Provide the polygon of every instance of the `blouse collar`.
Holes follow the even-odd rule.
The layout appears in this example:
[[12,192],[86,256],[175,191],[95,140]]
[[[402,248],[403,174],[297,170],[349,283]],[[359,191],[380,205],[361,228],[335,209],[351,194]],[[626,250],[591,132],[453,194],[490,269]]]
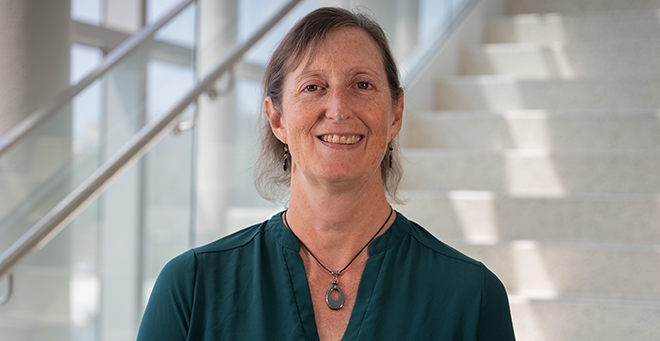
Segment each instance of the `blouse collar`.
[[[410,223],[400,212],[396,211],[396,217],[394,222],[387,231],[373,241],[369,247],[369,255],[373,255],[377,253],[382,252],[392,247],[402,239],[408,232],[410,228]],[[300,252],[300,245],[298,241],[286,227],[283,222],[282,217],[283,212],[280,212],[271,217],[266,227],[266,231],[270,230],[276,241],[278,243],[284,247],[291,249],[297,252]]]

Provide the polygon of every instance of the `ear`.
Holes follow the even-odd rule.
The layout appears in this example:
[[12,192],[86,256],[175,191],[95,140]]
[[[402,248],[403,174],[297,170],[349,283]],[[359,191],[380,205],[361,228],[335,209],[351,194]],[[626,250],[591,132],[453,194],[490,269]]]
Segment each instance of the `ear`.
[[404,95],[401,95],[397,103],[393,109],[390,128],[390,141],[396,137],[400,131],[402,126],[402,119],[404,108]]
[[271,127],[271,129],[276,137],[282,142],[286,144],[287,143],[286,134],[286,127],[283,116],[276,110],[273,104],[272,100],[269,96],[265,98],[265,103],[264,103],[266,115]]

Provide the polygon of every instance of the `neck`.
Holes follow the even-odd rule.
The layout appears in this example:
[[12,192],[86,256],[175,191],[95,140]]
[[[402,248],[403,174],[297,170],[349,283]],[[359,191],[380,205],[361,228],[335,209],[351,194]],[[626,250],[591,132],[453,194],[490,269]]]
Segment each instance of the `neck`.
[[[292,179],[291,196],[287,217],[291,229],[320,260],[329,267],[335,269],[342,268],[365,244],[383,224],[388,216],[391,208],[385,197],[381,181],[373,181],[363,186],[344,186],[345,190],[338,190],[336,186],[312,186],[296,179]],[[390,218],[380,234],[384,233],[394,219]]]

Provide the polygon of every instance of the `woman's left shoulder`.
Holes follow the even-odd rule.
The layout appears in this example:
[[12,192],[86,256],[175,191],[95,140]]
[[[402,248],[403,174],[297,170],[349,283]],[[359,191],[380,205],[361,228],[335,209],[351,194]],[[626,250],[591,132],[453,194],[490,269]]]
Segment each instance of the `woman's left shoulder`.
[[437,254],[441,259],[444,258],[454,260],[454,261],[464,263],[465,266],[478,268],[483,266],[480,262],[466,255],[460,251],[437,238],[426,229],[420,225],[413,221],[406,219],[410,225],[408,232],[411,238],[422,247],[427,249],[431,252]]
[[442,335],[449,339],[457,339],[459,334],[444,334],[447,330],[452,331],[455,326],[467,323],[472,326],[476,340],[514,340],[506,289],[494,272],[489,269],[482,263],[437,238],[422,226],[401,216],[394,232],[401,235],[400,242],[391,248],[390,256],[384,258],[384,264],[398,271],[402,268],[415,270],[406,272],[406,276],[400,276],[401,281],[396,282],[399,288],[413,282],[405,299],[411,302],[423,302],[428,307],[429,314],[436,314],[440,316],[452,316],[457,319],[446,319],[445,329],[439,328],[436,335]]
[[422,250],[414,253],[419,255],[419,259],[416,260],[417,264],[428,269],[425,269],[435,273],[439,268],[456,274],[460,274],[459,278],[482,283],[484,287],[493,288],[503,288],[503,285],[497,276],[485,265],[480,261],[469,256],[437,238],[422,226],[410,220],[406,219],[406,221],[409,225],[408,233],[411,239],[411,247],[415,247]]

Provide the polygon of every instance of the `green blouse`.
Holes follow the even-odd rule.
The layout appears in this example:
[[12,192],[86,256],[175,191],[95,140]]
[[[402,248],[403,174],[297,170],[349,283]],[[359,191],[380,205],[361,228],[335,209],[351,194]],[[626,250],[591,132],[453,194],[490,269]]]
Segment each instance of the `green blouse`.
[[[157,340],[318,340],[317,332],[310,293],[298,242],[281,221],[281,214],[277,214],[268,221],[248,228],[204,246],[190,250],[170,261],[161,272],[155,285],[141,323],[138,335],[138,341]],[[470,258],[441,242],[420,226],[398,213],[392,227],[372,242],[368,249],[369,255],[359,286],[355,305],[343,340],[515,340],[506,291],[498,278],[481,263]]]

